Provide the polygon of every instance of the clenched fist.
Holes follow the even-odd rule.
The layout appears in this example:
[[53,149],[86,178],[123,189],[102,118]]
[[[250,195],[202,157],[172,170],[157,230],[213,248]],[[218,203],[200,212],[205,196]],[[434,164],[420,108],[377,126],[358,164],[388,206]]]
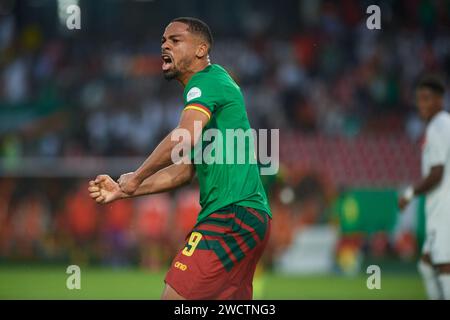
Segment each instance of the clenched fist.
[[130,195],[134,193],[138,188],[140,185],[142,181],[139,180],[134,172],[129,172],[131,173],[122,174],[118,180],[118,184],[121,190],[125,193]]

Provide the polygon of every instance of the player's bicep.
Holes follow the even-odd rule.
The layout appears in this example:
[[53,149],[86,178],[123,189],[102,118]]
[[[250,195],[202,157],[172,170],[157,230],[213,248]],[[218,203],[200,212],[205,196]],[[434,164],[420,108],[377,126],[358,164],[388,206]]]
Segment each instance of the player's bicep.
[[197,142],[200,137],[203,128],[208,122],[211,116],[202,111],[196,110],[198,109],[188,108],[188,106],[183,110],[178,127],[178,128],[186,130],[189,132],[191,139],[191,145],[193,145]]

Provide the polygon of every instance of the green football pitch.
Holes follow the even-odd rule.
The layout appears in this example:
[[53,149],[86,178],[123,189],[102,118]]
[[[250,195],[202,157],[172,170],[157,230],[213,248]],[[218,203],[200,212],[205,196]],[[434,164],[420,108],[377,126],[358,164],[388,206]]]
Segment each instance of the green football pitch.
[[[164,272],[157,273],[134,269],[81,268],[81,289],[68,290],[66,286],[66,281],[69,275],[65,273],[65,267],[7,266],[9,267],[0,267],[0,299],[159,299],[163,286]],[[370,290],[366,287],[367,276],[363,274],[353,277],[347,277],[334,275],[326,276],[293,276],[279,275],[267,272],[256,278],[254,283],[255,299],[425,299],[425,295],[421,280],[417,274],[381,274],[381,288]]]

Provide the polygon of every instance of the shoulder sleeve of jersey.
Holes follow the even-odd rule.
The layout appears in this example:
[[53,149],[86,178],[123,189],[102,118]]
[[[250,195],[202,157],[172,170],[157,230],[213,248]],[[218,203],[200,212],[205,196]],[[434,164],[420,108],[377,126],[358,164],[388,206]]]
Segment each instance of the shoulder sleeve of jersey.
[[185,90],[184,97],[184,110],[188,110],[190,109],[199,111],[205,114],[210,118],[220,104],[220,91],[218,87],[210,77],[204,76],[199,76],[194,79],[192,79],[188,85]]
[[431,126],[427,133],[426,141],[426,145],[428,156],[429,162],[431,166],[441,165],[445,164],[448,150],[448,146],[447,148],[444,135],[440,134],[437,127]]

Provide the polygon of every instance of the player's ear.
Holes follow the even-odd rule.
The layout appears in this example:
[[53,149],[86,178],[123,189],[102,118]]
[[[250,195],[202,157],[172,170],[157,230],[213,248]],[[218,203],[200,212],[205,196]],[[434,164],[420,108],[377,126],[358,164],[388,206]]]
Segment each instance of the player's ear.
[[197,48],[196,54],[197,58],[202,58],[208,55],[208,50],[209,48],[207,44],[203,42],[202,43],[201,42]]

